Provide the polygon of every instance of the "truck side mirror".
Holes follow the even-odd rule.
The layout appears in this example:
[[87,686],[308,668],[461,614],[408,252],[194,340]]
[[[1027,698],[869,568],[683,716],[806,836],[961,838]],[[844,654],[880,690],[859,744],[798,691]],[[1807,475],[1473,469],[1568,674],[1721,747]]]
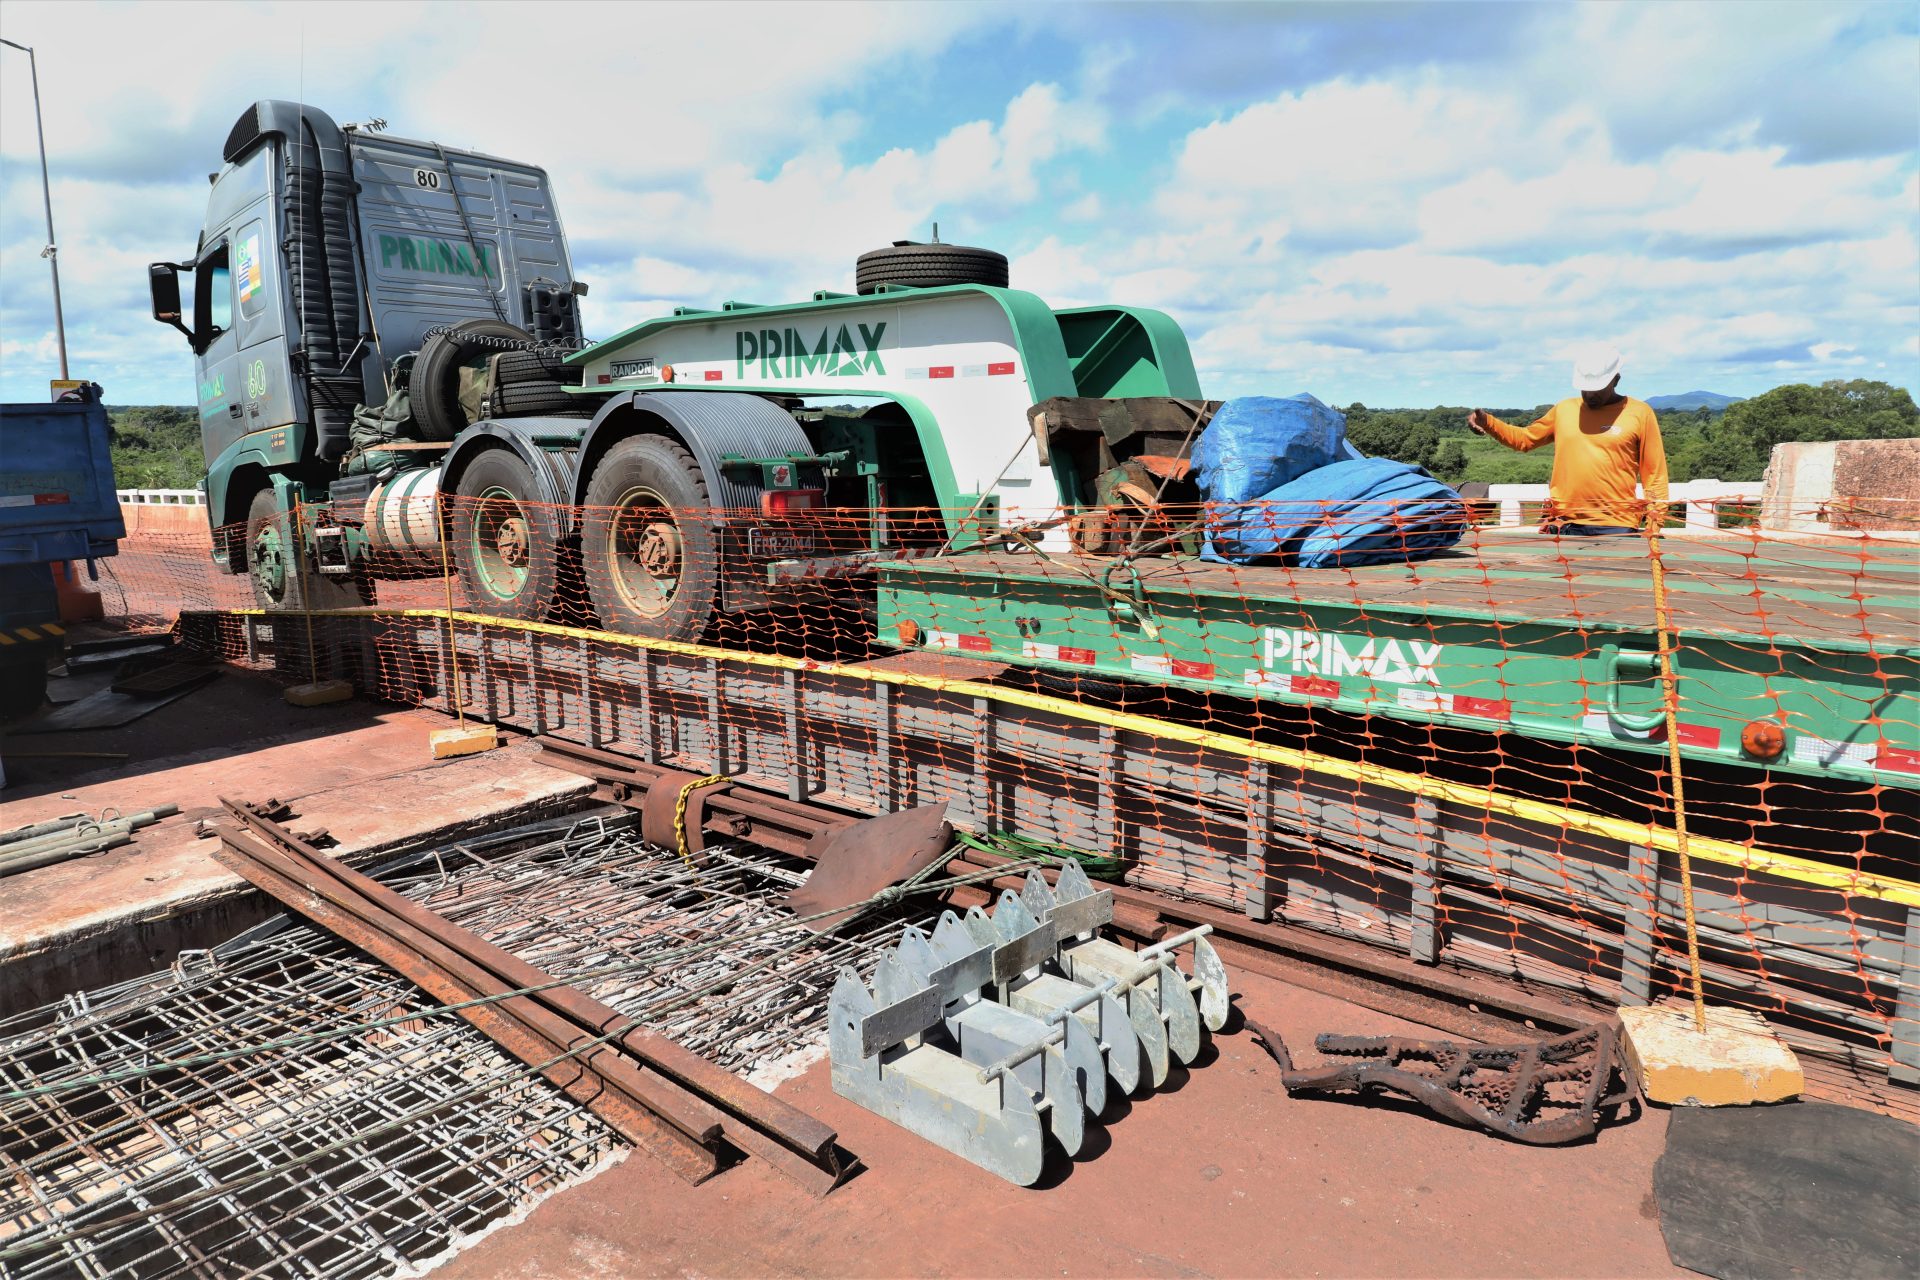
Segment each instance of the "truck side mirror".
[[171,325],[187,337],[190,343],[195,341],[194,332],[182,323],[180,290],[178,274],[182,266],[172,263],[153,263],[148,267],[153,318],[159,322]]

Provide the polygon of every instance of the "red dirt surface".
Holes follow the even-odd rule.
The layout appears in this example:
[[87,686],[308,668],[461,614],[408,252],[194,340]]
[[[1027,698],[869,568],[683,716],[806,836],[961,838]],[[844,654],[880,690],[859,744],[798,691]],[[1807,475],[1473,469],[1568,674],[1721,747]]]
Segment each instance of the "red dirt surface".
[[[1663,1147],[1667,1116],[1657,1110],[1601,1133],[1589,1144],[1559,1149],[1529,1148],[1383,1105],[1286,1097],[1273,1062],[1242,1028],[1217,1037],[1185,1079],[1120,1108],[1092,1130],[1082,1159],[1053,1166],[1039,1189],[1013,1187],[832,1094],[824,1061],[778,1091],[832,1125],[868,1167],[852,1182],[817,1202],[758,1161],[692,1188],[639,1153],[472,1246],[435,1273],[436,1277],[763,1276],[1690,1276],[1669,1263],[1652,1203],[1651,1170]],[[1235,972],[1241,1010],[1287,1035],[1298,1056],[1320,1032],[1432,1034],[1419,1027],[1326,996]]]

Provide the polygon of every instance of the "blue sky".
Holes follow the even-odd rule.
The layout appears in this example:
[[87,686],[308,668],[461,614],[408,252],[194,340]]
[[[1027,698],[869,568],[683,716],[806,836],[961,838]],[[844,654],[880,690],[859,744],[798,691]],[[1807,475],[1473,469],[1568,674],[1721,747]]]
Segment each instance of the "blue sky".
[[[190,256],[220,144],[235,117],[256,97],[304,97],[345,122],[383,116],[395,131],[541,163],[552,173],[596,337],[686,302],[777,301],[849,285],[858,251],[927,232],[1008,252],[1014,281],[1060,306],[1110,301],[1164,308],[1187,330],[1209,395],[1314,393],[1339,405],[1532,404],[1566,395],[1565,351],[1583,339],[1613,339],[1628,353],[1628,391],[1754,393],[1782,382],[1865,376],[1920,388],[1920,7],[1910,4],[747,5],[45,4],[13,0],[0,15],[0,35],[38,46],[73,365],[118,403],[190,402],[192,368],[182,341],[146,317],[144,264]],[[55,366],[25,55],[0,49],[0,399],[39,399]]]

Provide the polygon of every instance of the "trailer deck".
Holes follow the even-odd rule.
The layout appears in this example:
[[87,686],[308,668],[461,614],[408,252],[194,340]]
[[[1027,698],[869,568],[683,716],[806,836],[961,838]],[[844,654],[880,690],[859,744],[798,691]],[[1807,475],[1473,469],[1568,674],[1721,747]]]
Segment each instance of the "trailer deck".
[[[878,639],[886,645],[979,657],[1081,675],[1107,675],[1293,704],[1653,752],[1665,752],[1652,579],[1646,543],[1638,539],[1566,539],[1519,531],[1481,531],[1455,551],[1414,563],[1316,570],[1162,557],[1125,561],[1105,557],[985,551],[879,565]],[[1661,540],[1680,672],[1680,746],[1688,757],[1920,787],[1920,547],[1904,541],[1689,530]],[[1742,748],[1743,729],[1769,721],[1785,732],[1777,760]]]

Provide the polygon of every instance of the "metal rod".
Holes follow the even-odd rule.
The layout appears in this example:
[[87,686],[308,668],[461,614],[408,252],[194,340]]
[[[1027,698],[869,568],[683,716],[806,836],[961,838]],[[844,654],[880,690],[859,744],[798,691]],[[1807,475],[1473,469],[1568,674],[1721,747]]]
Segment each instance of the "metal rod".
[[52,281],[53,301],[60,374],[62,381],[70,378],[57,259],[57,241],[55,236],[47,157],[37,76],[37,57],[33,48],[0,37],[0,43],[28,53],[35,111],[36,129],[43,182],[47,243],[42,255],[48,260]]

